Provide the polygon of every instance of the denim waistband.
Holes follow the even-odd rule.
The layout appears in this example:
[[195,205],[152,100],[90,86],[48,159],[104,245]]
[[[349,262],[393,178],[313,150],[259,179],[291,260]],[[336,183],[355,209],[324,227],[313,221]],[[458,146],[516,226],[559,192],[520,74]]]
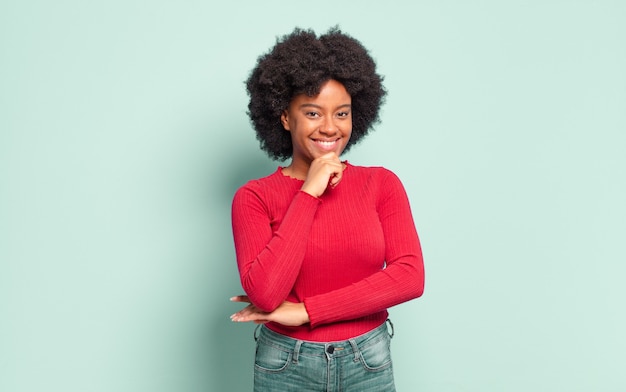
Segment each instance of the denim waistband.
[[260,344],[267,344],[286,351],[293,351],[295,356],[294,360],[297,361],[298,355],[325,356],[329,356],[338,357],[348,355],[356,355],[361,350],[371,344],[374,344],[387,336],[393,337],[393,325],[389,319],[378,327],[364,334],[347,340],[331,342],[314,342],[295,339],[275,332],[261,324],[255,331],[255,339]]

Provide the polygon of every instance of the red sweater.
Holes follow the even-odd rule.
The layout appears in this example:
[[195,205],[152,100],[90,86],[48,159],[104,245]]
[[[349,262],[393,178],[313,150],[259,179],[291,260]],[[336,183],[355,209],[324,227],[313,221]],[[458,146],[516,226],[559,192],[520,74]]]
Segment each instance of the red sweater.
[[400,180],[390,171],[383,168],[354,166],[349,163],[338,186],[333,189],[329,187],[319,199],[299,190],[304,182],[284,175],[280,169],[266,177],[248,182],[235,193],[232,209],[232,221],[237,261],[243,289],[255,305],[265,311],[272,311],[284,301],[304,302],[311,323],[296,327],[288,327],[275,323],[267,323],[269,328],[279,333],[298,339],[312,341],[335,341],[348,339],[366,333],[384,322],[388,315],[387,308],[420,296],[424,286],[424,272],[422,254],[406,194]]

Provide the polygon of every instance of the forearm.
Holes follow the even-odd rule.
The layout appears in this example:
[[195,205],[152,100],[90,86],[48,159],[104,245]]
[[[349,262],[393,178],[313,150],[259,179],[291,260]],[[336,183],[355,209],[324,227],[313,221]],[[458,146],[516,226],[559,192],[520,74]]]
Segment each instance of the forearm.
[[420,242],[414,224],[407,196],[401,183],[396,176],[389,171],[381,184],[379,196],[376,208],[377,216],[383,230],[386,267],[343,287],[321,294],[306,298],[304,301],[310,316],[312,326],[343,320],[349,320],[378,312],[393,306],[421,296],[424,288],[424,266]]
[[278,229],[274,233],[271,227],[271,218],[260,208],[254,208],[250,206],[251,201],[241,200],[236,197],[233,207],[233,232],[242,287],[254,304],[264,311],[272,311],[284,301],[291,290],[299,272],[306,249],[308,237],[319,200],[298,191],[284,216]]
[[424,289],[424,269],[421,254],[419,254],[395,263],[386,268],[366,278],[348,286],[322,294],[306,298],[304,302],[310,319],[311,327],[334,322],[354,319],[372,314],[421,296]]

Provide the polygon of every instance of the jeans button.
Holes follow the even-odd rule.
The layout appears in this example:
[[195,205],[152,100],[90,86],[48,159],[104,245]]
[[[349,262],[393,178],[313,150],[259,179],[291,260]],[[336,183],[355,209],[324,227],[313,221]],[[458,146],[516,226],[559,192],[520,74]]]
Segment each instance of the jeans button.
[[326,350],[328,354],[333,354],[335,350],[334,346],[333,345],[329,345]]

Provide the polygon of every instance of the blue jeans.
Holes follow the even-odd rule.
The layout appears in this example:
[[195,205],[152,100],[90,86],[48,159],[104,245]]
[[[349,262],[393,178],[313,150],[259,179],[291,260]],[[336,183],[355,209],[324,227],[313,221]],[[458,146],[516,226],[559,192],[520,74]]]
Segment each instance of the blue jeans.
[[260,327],[257,342],[254,371],[254,392],[320,391],[329,392],[339,391],[346,392],[380,392],[395,391],[390,350],[391,336],[388,331],[387,324],[382,325],[363,335],[344,341],[323,343],[297,340],[274,332],[264,326]]

